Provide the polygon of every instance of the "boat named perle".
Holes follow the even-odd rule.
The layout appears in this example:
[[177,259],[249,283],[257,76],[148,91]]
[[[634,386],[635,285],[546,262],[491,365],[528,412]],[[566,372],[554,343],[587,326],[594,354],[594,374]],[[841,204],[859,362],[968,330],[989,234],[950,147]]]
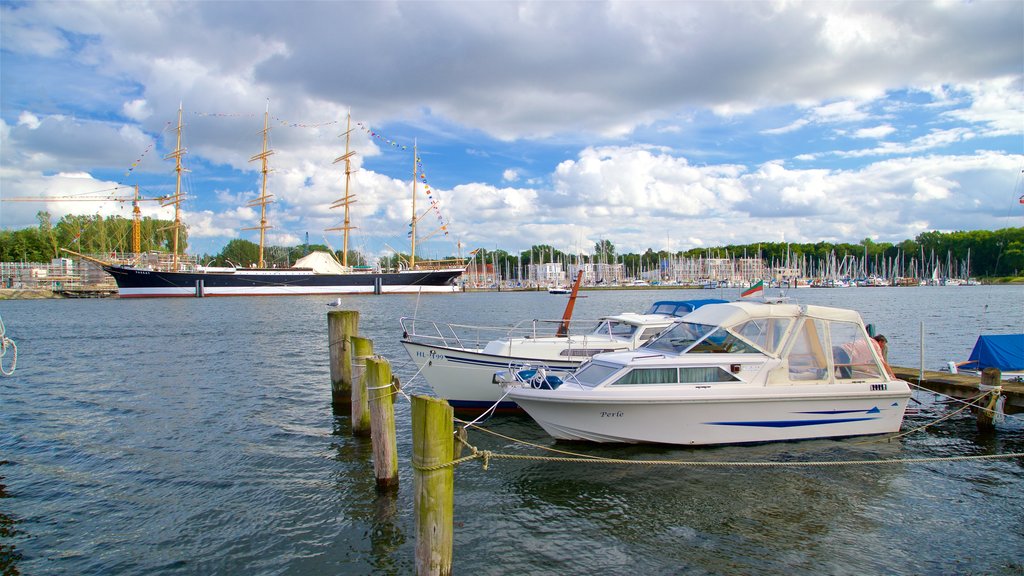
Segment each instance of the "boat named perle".
[[541,367],[498,375],[509,387],[509,396],[556,439],[630,443],[659,443],[683,445],[728,444],[891,433],[899,430],[910,394],[909,384],[891,376],[856,311],[807,305],[736,302],[704,306],[685,316],[681,322],[638,350],[597,355],[574,373],[553,374]]

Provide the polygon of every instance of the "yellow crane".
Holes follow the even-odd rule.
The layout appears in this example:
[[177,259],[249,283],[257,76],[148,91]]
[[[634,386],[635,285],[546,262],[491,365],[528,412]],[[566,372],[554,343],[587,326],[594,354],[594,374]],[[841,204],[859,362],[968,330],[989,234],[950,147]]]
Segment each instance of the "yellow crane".
[[[159,202],[164,203],[172,197],[166,196],[151,198],[141,198],[139,190],[139,186],[135,184],[133,196],[100,195],[96,192],[79,195],[27,197],[29,196],[0,198],[1,202],[65,202],[69,201],[100,202],[112,201],[119,202],[132,202],[133,208],[132,241],[133,253],[137,254],[141,253],[141,211],[139,206],[141,202]],[[111,190],[116,190],[125,187],[119,186]]]

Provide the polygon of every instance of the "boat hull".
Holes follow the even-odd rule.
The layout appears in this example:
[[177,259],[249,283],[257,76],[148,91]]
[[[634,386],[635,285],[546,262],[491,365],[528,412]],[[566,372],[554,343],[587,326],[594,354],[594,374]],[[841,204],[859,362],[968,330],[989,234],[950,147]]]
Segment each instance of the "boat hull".
[[[488,409],[503,396],[504,391],[494,378],[496,372],[509,369],[509,365],[536,364],[540,362],[553,369],[572,370],[581,364],[577,361],[554,360],[486,354],[479,350],[450,348],[439,346],[433,346],[407,340],[401,342],[416,365],[418,371],[431,386],[438,397],[445,399],[456,409]],[[497,408],[501,410],[514,410],[518,408],[514,402],[504,401]]]
[[783,394],[745,393],[717,393],[695,389],[693,395],[640,399],[588,398],[584,392],[573,397],[546,390],[516,389],[509,395],[555,439],[626,443],[655,443],[681,445],[709,445],[765,442],[892,433],[899,430],[910,393],[906,383],[890,382],[888,391],[870,392],[846,386],[847,390],[788,391]]
[[282,270],[268,270],[225,272],[164,272],[117,266],[103,266],[117,283],[119,296],[123,298],[162,297],[248,296],[263,295],[271,296],[294,295],[347,294],[374,294],[436,292],[448,293],[460,291],[454,280],[464,271],[460,269],[425,271],[410,271],[390,273],[355,272],[347,274],[315,274]]

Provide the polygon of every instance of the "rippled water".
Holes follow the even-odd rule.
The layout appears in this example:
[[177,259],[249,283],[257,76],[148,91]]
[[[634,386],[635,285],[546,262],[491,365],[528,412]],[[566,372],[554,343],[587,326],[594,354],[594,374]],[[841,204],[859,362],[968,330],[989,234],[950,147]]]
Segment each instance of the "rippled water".
[[[395,495],[376,495],[369,442],[348,435],[348,417],[331,414],[325,297],[161,300],[11,301],[0,303],[0,315],[19,348],[18,372],[0,384],[0,516],[0,559],[24,574],[407,574],[414,573],[409,411],[405,401],[397,405],[401,485]],[[454,572],[483,574],[794,574],[1020,574],[1024,569],[1024,460],[987,461],[831,468],[701,468],[602,466],[498,460],[485,472],[477,461],[456,470]],[[798,301],[855,308],[889,338],[893,364],[918,366],[923,322],[925,366],[931,369],[967,356],[979,332],[1024,332],[1024,291],[1018,287],[952,287],[940,288],[797,290]],[[823,440],[738,447],[690,448],[557,444],[566,449],[619,458],[730,461],[908,458],[1024,451],[1024,430],[1012,419],[994,435],[978,435],[972,417],[962,416],[890,444]],[[345,305],[361,312],[360,327],[406,382],[414,371],[398,342],[400,315],[492,324],[560,316],[566,298],[542,293],[353,297]],[[736,295],[709,291],[588,291],[576,306],[576,317],[645,309],[653,300]],[[485,426],[503,435],[554,445],[525,415],[493,418]],[[498,453],[540,453],[476,431],[470,441]],[[947,410],[924,393],[922,414],[907,418],[904,430],[921,425]]]

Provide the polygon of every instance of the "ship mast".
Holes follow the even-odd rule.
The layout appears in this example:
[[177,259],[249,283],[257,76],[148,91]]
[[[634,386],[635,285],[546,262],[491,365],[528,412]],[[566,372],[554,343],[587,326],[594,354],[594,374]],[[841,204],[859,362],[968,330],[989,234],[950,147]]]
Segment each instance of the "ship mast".
[[250,163],[257,160],[262,160],[262,184],[261,195],[249,203],[247,207],[261,206],[261,217],[259,226],[246,228],[243,230],[260,230],[258,267],[262,269],[265,265],[264,257],[265,239],[265,231],[272,226],[267,225],[266,212],[267,204],[271,203],[272,195],[267,195],[267,183],[269,170],[267,158],[275,152],[268,148],[269,132],[269,99],[268,101],[264,119],[263,140],[263,151],[249,159]]
[[174,228],[173,245],[172,270],[177,270],[179,261],[179,233],[181,226],[181,210],[180,205],[182,200],[181,189],[182,172],[187,171],[183,168],[182,161],[182,157],[186,152],[181,145],[183,124],[182,123],[183,106],[179,103],[176,144],[175,150],[165,156],[165,160],[174,158],[176,162],[176,188],[174,196],[162,204],[162,206],[168,206],[173,204],[175,208],[175,215],[174,222],[169,228]]
[[348,267],[347,261],[349,237],[349,231],[355,227],[350,226],[350,205],[355,202],[354,195],[350,194],[351,157],[355,155],[355,151],[350,151],[351,115],[350,110],[347,116],[346,132],[341,135],[345,137],[345,154],[335,159],[333,163],[337,163],[341,161],[345,161],[345,195],[341,198],[335,201],[330,207],[332,209],[344,206],[344,216],[343,225],[339,227],[328,228],[327,231],[332,231],[343,230],[343,243],[342,266],[346,268]]
[[414,138],[414,145],[413,156],[414,160],[413,173],[412,200],[411,221],[411,242],[410,269],[415,269],[416,253],[416,242],[417,234],[416,227],[418,218],[416,211],[417,180],[418,178],[418,163],[419,163],[416,140]]
[[132,247],[136,263],[139,260],[141,251],[141,219],[139,184],[134,185],[135,191],[133,202],[132,240]]

